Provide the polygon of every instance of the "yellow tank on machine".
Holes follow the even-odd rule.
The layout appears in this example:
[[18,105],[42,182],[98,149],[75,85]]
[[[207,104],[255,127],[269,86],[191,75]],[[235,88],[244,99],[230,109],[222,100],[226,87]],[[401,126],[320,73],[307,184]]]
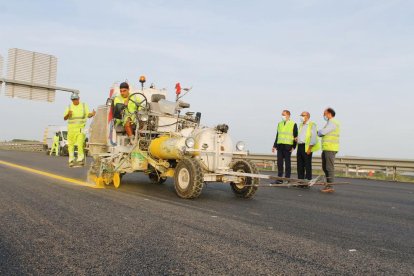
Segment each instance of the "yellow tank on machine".
[[169,160],[174,159],[181,159],[183,156],[183,148],[185,148],[185,137],[173,137],[165,135],[155,139],[152,141],[149,147],[149,151],[151,155],[159,159]]

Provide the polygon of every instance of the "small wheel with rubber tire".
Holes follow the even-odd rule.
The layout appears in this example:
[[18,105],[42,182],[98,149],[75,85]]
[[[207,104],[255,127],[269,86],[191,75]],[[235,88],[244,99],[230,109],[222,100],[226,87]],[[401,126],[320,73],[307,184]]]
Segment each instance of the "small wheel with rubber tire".
[[199,197],[202,191],[204,184],[204,178],[202,168],[198,160],[191,158],[185,158],[177,164],[175,169],[174,178],[174,184],[176,193],[180,198],[189,199],[193,199]]
[[[230,183],[232,189],[236,196],[242,198],[250,198],[254,195],[257,190],[257,186],[254,186],[259,184],[259,179],[250,177],[243,177],[243,181],[240,183]],[[232,167],[231,167],[233,171],[237,172],[253,174],[258,174],[258,170],[255,164],[247,160],[238,160],[233,163]]]
[[121,177],[120,173],[116,172],[113,174],[112,181],[112,182],[115,188],[118,189],[120,187],[121,181]]

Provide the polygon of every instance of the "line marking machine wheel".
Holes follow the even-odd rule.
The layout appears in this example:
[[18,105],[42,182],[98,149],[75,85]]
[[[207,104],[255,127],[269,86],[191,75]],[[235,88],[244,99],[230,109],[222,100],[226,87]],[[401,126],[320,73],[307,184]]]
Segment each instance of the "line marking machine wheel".
[[[250,198],[254,195],[257,190],[257,186],[253,186],[259,184],[259,179],[250,177],[242,177],[243,181],[240,183],[230,183],[232,189],[236,196],[242,198]],[[233,171],[238,172],[254,174],[258,174],[258,170],[255,164],[250,161],[246,160],[238,160],[233,163],[232,167],[231,167]]]
[[121,177],[119,173],[117,172],[116,171],[113,175],[113,177],[112,182],[115,188],[118,189],[120,187],[121,181]]
[[199,197],[202,191],[204,185],[204,181],[203,172],[199,161],[193,158],[185,158],[177,164],[175,169],[174,178],[174,182],[175,190],[178,196],[182,198],[189,199],[193,199]]

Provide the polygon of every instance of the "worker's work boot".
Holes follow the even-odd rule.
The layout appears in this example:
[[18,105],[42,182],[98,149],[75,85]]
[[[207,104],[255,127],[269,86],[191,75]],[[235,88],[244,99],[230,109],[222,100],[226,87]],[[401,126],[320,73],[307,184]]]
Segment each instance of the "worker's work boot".
[[69,162],[69,167],[74,167],[75,165],[75,164],[74,160],[70,161]]
[[335,190],[330,186],[326,186],[324,189],[320,190],[322,193],[333,193]]

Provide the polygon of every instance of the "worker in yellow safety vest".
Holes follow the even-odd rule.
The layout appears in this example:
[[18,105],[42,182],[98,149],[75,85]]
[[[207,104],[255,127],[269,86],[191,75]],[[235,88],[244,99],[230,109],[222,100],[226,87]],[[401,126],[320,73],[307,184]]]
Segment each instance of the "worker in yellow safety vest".
[[312,159],[313,153],[319,150],[320,146],[319,139],[317,135],[317,126],[314,122],[310,121],[310,113],[306,111],[303,111],[300,116],[301,122],[299,126],[298,136],[296,140],[298,144],[297,153],[297,167],[298,179],[305,179],[312,180]]
[[335,119],[336,112],[331,108],[327,108],[324,112],[324,120],[328,122],[326,124],[322,129],[318,131],[318,135],[322,138],[322,167],[326,177],[327,185],[320,191],[322,192],[329,193],[334,192],[333,186],[329,184],[334,182],[335,168],[335,157],[339,149],[340,129],[340,125],[339,121]]
[[56,154],[54,155],[59,156],[60,144],[60,139],[59,132],[56,132],[55,136],[53,138],[53,142],[52,147],[50,151],[50,155],[51,157],[54,151],[55,153]]
[[117,111],[114,113],[122,113],[122,118],[116,119],[116,125],[122,125],[124,128],[126,133],[130,139],[131,143],[134,139],[134,130],[137,126],[136,118],[136,112],[141,109],[140,104],[143,100],[141,96],[137,95],[130,96],[130,90],[129,85],[126,81],[120,84],[120,95],[116,96],[114,100],[114,107]]
[[86,136],[84,130],[87,120],[87,119],[92,117],[96,114],[95,110],[89,113],[89,106],[85,103],[80,103],[80,99],[78,94],[74,93],[71,97],[72,102],[66,109],[64,113],[64,120],[68,122],[68,133],[67,138],[68,142],[69,162],[69,166],[71,167],[75,166],[75,161],[74,150],[75,144],[77,147],[77,158],[76,163],[81,166],[83,166],[85,162],[84,148],[85,140]]
[[[297,124],[290,119],[291,114],[289,110],[283,110],[282,115],[282,121],[278,123],[276,138],[272,150],[273,154],[276,150],[277,153],[278,177],[283,177],[284,169],[284,162],[285,164],[285,177],[290,179],[291,173],[291,155],[293,151],[296,147],[296,138],[298,134]],[[271,183],[275,184],[282,184],[284,181],[277,180]]]

